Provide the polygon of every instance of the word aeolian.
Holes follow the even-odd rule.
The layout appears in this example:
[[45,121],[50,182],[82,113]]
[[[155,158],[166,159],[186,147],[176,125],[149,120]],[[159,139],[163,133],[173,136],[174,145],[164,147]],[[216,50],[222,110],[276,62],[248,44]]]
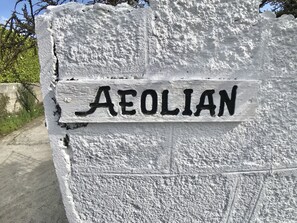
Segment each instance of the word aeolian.
[[[164,116],[167,115],[171,115],[175,116],[181,113],[184,116],[200,116],[201,110],[209,110],[211,117],[216,115],[215,111],[217,106],[214,104],[213,95],[216,91],[212,89],[206,90],[201,94],[199,103],[196,107],[196,111],[191,111],[191,101],[192,97],[193,89],[186,89],[183,91],[184,95],[184,106],[182,111],[178,108],[170,110],[169,107],[169,103],[168,99],[169,91],[165,89],[162,93],[161,110],[160,114]],[[111,86],[101,86],[98,90],[93,103],[89,103],[90,109],[87,111],[82,111],[75,112],[75,116],[86,116],[92,114],[99,108],[107,108],[112,116],[117,116],[118,114],[115,110],[110,94]],[[145,115],[155,115],[158,110],[158,95],[156,91],[152,89],[146,89],[141,93],[140,102],[140,111]],[[224,115],[225,104],[231,117],[235,112],[236,97],[238,86],[234,85],[231,92],[231,97],[229,97],[226,90],[219,91],[220,98],[220,102],[218,115],[219,117]],[[119,106],[121,107],[121,115],[135,115],[136,111],[133,107],[133,102],[127,102],[126,96],[131,95],[129,96],[135,97],[138,95],[137,91],[133,89],[127,90],[118,90],[118,94],[120,98]],[[147,104],[147,97],[151,97],[152,104],[149,107]],[[99,102],[103,93],[105,102]],[[206,104],[205,100],[207,97],[208,103]]]

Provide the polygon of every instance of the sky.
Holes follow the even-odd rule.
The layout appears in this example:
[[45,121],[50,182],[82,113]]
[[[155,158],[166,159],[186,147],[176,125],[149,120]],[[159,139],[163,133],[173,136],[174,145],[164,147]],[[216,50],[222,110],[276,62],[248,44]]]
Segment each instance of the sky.
[[[0,0],[0,23],[2,23],[8,18],[9,18],[14,7],[15,1],[16,0]],[[271,7],[268,5],[263,8],[264,12],[265,11],[270,9]]]
[[[16,1],[17,0],[0,0],[0,23],[3,23],[6,19],[10,17],[15,5]],[[20,3],[19,6],[20,6],[19,9],[24,4]],[[37,2],[37,0],[33,0],[33,4],[35,2]]]
[[0,0],[0,23],[4,21],[5,19],[9,18],[14,7],[15,1],[13,0]]
[[[264,6],[261,10],[262,12],[267,11],[271,11],[272,6],[271,8],[270,4],[268,4]],[[2,0],[0,0],[0,1],[1,1]]]

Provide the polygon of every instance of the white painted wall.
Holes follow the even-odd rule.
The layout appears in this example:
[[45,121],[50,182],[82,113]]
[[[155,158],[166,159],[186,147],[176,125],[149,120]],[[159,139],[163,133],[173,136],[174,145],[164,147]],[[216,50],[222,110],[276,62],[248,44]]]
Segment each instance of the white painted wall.
[[[151,2],[151,8],[134,9],[124,4],[114,7],[103,5],[85,6],[71,3],[53,8],[37,19],[37,30],[41,68],[41,77],[48,127],[55,165],[69,222],[297,222],[297,216],[297,130],[297,52],[297,20],[287,16],[277,19],[268,14],[258,15],[258,1],[234,0],[180,0],[176,1],[159,0]],[[221,123],[143,123],[59,124],[60,108],[55,99],[55,89],[58,82],[73,78],[78,80],[119,79],[135,79],[168,80],[192,79],[259,80],[258,107],[254,118],[247,122]]]

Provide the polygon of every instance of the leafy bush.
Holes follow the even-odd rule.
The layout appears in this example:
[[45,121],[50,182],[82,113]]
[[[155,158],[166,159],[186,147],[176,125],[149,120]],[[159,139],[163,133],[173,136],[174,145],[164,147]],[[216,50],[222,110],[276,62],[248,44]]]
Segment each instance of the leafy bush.
[[34,93],[32,85],[26,84],[22,84],[17,90],[17,101],[19,102],[23,109],[27,111],[27,112],[31,112],[34,110],[36,103],[37,100],[36,99],[35,93]]
[[39,74],[40,70],[39,67],[39,63],[37,54],[35,54],[34,49],[31,49],[19,55],[18,59],[16,61],[15,67],[11,67],[7,69],[3,69],[5,65],[3,60],[0,61],[0,72],[2,69],[2,73],[0,75],[0,83],[35,83],[39,82]]
[[7,30],[0,26],[0,83],[11,83],[15,82],[22,83],[34,83],[39,82],[39,74],[40,70],[36,46],[36,40],[31,38],[25,39],[23,36],[12,31]]
[[28,112],[24,109],[23,109],[18,112],[14,114],[7,114],[6,116],[2,117],[0,117],[0,137],[8,134],[20,128],[32,120],[42,115],[44,111],[43,109],[43,105],[41,104],[36,104],[34,108],[31,112]]

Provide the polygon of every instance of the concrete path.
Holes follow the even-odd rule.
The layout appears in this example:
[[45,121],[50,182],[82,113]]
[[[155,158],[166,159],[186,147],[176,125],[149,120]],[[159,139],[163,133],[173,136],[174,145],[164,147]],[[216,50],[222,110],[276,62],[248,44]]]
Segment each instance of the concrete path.
[[47,131],[44,125],[44,118],[38,118],[23,128],[5,137],[0,139],[0,223],[25,223],[30,222],[43,223],[53,223],[57,222],[62,223],[67,222],[65,213],[52,160],[50,148],[47,135]]

